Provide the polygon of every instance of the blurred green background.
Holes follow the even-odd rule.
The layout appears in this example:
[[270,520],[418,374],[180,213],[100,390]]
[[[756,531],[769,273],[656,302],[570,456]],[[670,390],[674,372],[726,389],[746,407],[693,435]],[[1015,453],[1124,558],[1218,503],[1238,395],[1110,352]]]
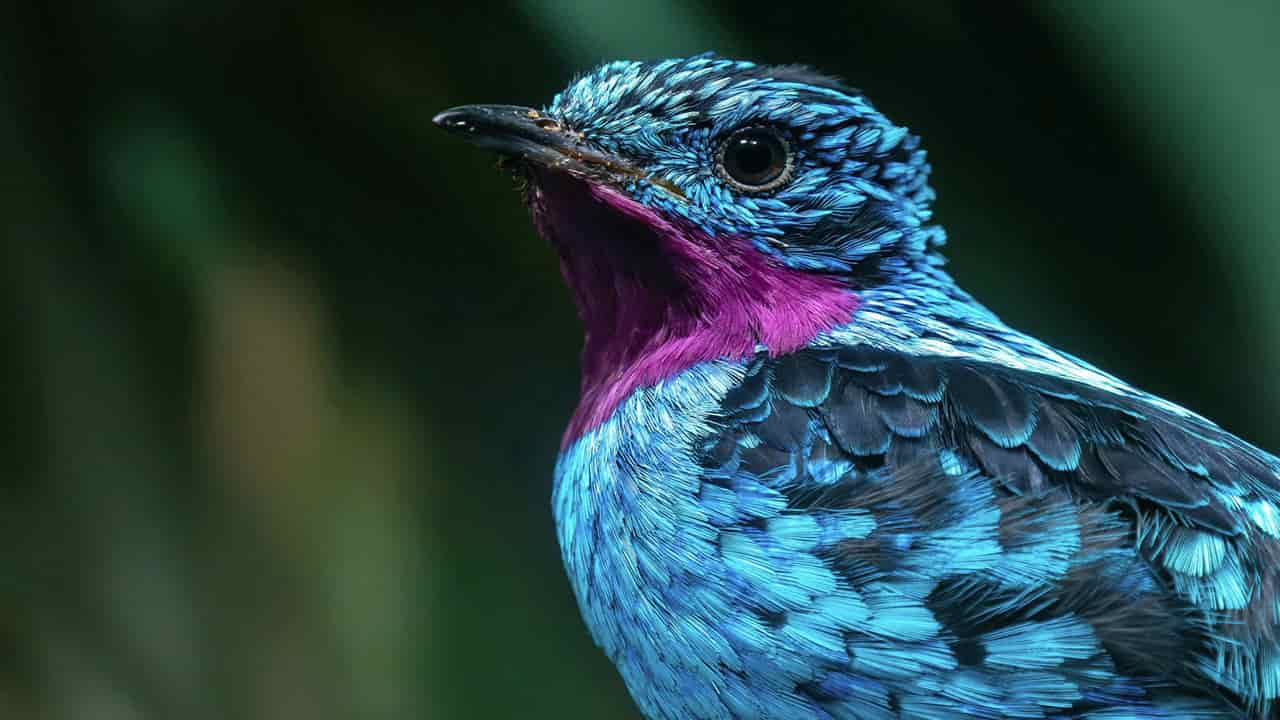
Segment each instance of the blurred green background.
[[467,102],[543,103],[575,74],[604,59],[685,54],[709,49],[765,61],[810,63],[862,86],[889,115],[921,132],[934,160],[939,219],[950,228],[954,273],[1010,322],[1210,416],[1263,447],[1280,448],[1280,131],[1280,3],[1079,2],[1042,5],[864,2],[796,7],[777,2],[620,3],[525,0],[509,4],[317,2],[305,5],[109,0],[93,3],[8,3],[0,14],[0,454],[0,718],[636,718],[623,687],[583,630],[558,561],[547,497],[558,436],[575,400],[578,330],[551,253],[535,238],[511,185],[489,158],[429,126],[436,110]]

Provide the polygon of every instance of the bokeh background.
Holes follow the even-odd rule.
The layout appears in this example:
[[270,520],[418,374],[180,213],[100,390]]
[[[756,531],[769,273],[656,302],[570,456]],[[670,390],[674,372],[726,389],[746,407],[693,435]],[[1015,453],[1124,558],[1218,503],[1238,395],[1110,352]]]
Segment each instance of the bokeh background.
[[0,718],[131,720],[157,718],[636,718],[623,687],[580,623],[559,563],[547,498],[559,432],[575,401],[578,330],[551,253],[536,239],[515,194],[490,158],[433,129],[428,119],[442,107],[469,102],[543,103],[574,74],[606,59],[690,54],[707,49],[772,62],[808,62],[862,86],[889,115],[922,133],[936,168],[937,217],[951,229],[953,271],[1010,322],[1210,416],[1263,447],[1280,448],[1280,44],[1280,3],[1087,0],[1041,5],[850,2],[828,5],[716,0],[355,3],[323,0],[304,5],[107,0],[90,3],[6,3],[0,14],[0,614]]

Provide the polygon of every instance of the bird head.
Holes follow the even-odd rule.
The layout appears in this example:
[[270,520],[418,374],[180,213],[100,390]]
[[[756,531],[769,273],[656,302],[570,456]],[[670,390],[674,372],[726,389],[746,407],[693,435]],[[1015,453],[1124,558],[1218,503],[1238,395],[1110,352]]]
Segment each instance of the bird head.
[[585,325],[584,391],[654,355],[664,358],[644,379],[656,380],[695,361],[759,351],[787,352],[853,317],[861,290],[908,276],[940,261],[936,252],[945,235],[929,222],[933,192],[927,182],[929,168],[917,138],[885,118],[860,92],[803,67],[760,65],[708,55],[656,62],[609,62],[575,81],[543,109],[503,105],[462,106],[438,114],[436,124],[503,155],[527,182],[526,196],[541,234],[556,247]]
[[797,269],[856,276],[864,261],[913,261],[943,242],[942,230],[927,225],[934,193],[927,182],[930,169],[918,138],[877,111],[859,91],[800,66],[764,66],[705,55],[659,62],[620,61],[606,64],[575,81],[542,110],[511,106],[464,106],[439,114],[435,123],[521,161],[517,166],[536,184],[541,168],[614,190],[667,218],[692,224],[710,237],[742,237],[773,258]]

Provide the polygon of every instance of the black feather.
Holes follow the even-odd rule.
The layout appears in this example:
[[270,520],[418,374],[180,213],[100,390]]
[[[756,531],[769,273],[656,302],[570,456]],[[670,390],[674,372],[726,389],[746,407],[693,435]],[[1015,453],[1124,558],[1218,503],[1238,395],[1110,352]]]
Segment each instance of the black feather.
[[809,425],[810,417],[807,411],[781,398],[774,398],[770,415],[756,426],[755,432],[764,444],[780,450],[793,451],[804,447],[809,437],[810,431]]
[[760,407],[768,397],[770,389],[770,381],[772,373],[772,367],[761,358],[752,363],[742,381],[726,394],[721,403],[722,411],[728,414],[735,414]]
[[1209,501],[1202,487],[1196,488],[1196,482],[1185,471],[1171,468],[1168,464],[1131,448],[1121,447],[1103,447],[1098,450],[1099,459],[1111,474],[1126,485],[1133,494],[1176,509],[1189,509],[1207,505]]
[[982,435],[971,435],[969,445],[983,470],[994,478],[1003,481],[1019,492],[1041,492],[1045,484],[1044,474],[1024,449],[1020,448],[1009,449],[997,445]]
[[1074,470],[1078,465],[1082,449],[1080,432],[1070,424],[1063,412],[1046,399],[1042,399],[1038,405],[1036,428],[1027,441],[1027,447],[1050,468],[1060,471]]
[[912,359],[896,358],[894,364],[899,367],[898,372],[898,377],[905,394],[914,399],[925,402],[934,403],[942,399],[945,387],[945,376],[939,371],[937,363],[927,358]]
[[837,364],[842,368],[863,372],[872,373],[882,371],[888,367],[891,357],[889,352],[863,345],[842,347],[837,354]]
[[877,402],[881,417],[893,432],[902,436],[914,438],[923,437],[937,424],[939,417],[937,405],[925,403],[910,397],[904,393],[880,398]]
[[1003,447],[1014,447],[1026,441],[1035,429],[1035,416],[1032,396],[1022,387],[990,372],[983,372],[965,364],[949,369],[948,393],[958,414],[973,424],[995,443]]
[[848,453],[861,456],[882,454],[888,450],[891,438],[889,428],[878,413],[878,398],[856,384],[849,382],[843,384],[841,391],[832,395],[823,407],[827,427],[838,445]]
[[815,353],[796,353],[782,358],[777,362],[774,385],[782,397],[794,404],[806,407],[815,407],[826,400],[830,392],[834,368],[833,364]]

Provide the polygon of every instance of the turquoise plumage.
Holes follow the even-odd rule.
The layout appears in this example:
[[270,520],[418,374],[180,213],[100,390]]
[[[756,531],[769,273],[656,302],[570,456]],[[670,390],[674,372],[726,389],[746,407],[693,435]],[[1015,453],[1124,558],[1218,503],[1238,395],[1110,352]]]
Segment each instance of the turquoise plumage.
[[569,426],[555,472],[553,504],[565,565],[587,626],[649,718],[989,718],[1194,719],[1275,717],[1280,691],[1280,462],[1205,420],[1010,328],[959,288],[943,268],[944,231],[932,220],[928,165],[918,139],[877,112],[859,92],[803,68],[763,66],[705,55],[683,60],[610,63],[576,81],[545,110],[475,105],[444,112],[435,121],[511,158],[540,232],[558,251],[585,328],[582,400]]

